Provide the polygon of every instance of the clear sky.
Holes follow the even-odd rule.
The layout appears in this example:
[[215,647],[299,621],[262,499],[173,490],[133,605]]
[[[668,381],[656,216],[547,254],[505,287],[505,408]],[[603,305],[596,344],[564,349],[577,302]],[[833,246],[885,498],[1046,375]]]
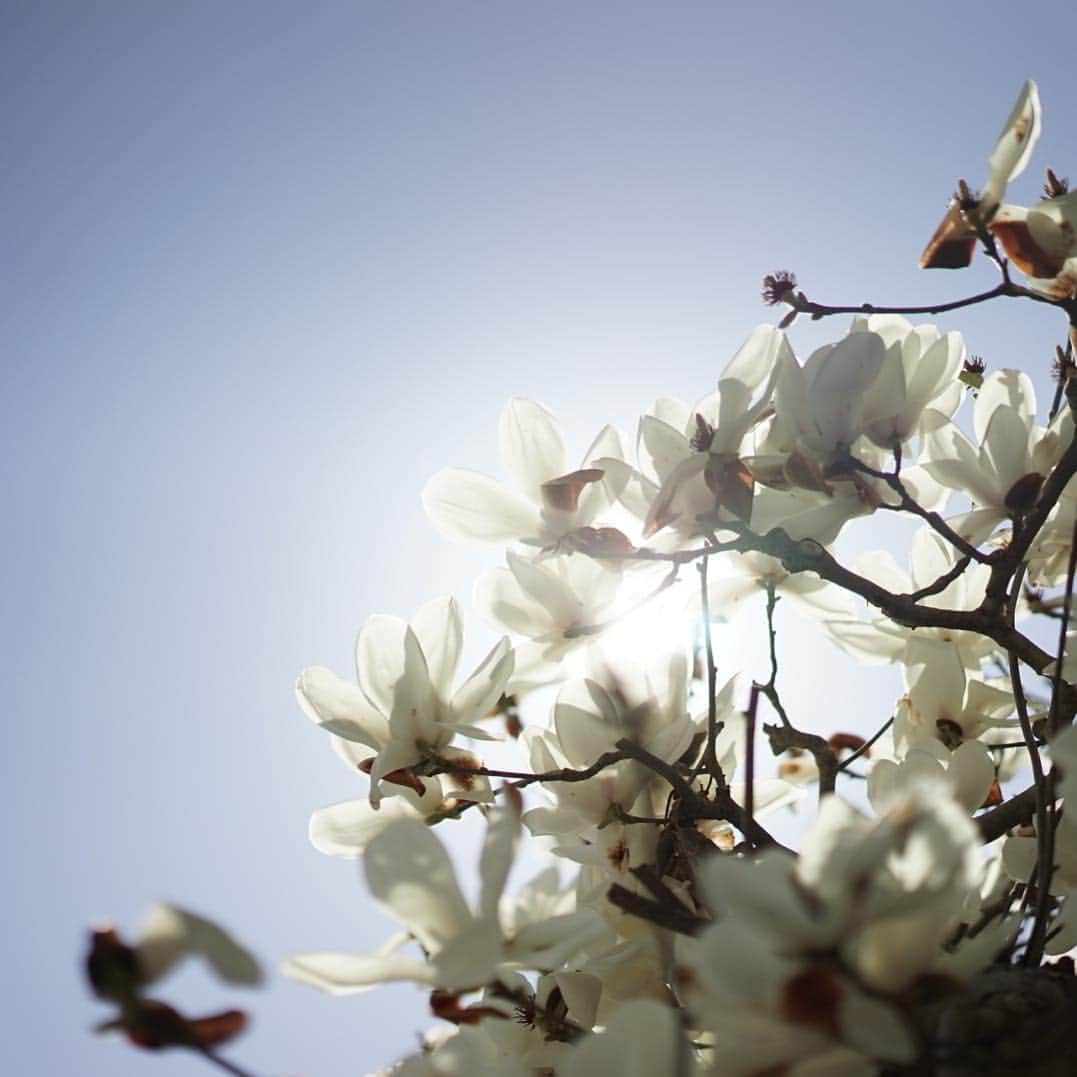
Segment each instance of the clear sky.
[[[354,866],[320,856],[306,842],[309,811],[362,792],[293,703],[294,676],[315,662],[348,672],[354,633],[371,612],[409,615],[425,600],[451,591],[466,603],[473,577],[497,555],[448,547],[423,517],[418,491],[445,464],[496,469],[496,419],[509,395],[534,396],[562,416],[575,452],[608,420],[629,428],[657,394],[698,399],[755,323],[774,317],[757,299],[763,273],[789,267],[817,300],[920,302],[965,294],[994,282],[983,262],[963,274],[921,274],[916,261],[959,175],[981,184],[989,151],[1024,78],[1039,80],[1046,126],[1033,166],[1012,188],[1015,202],[1035,199],[1045,165],[1077,174],[1077,108],[1071,71],[1077,19],[1071,3],[1041,3],[1026,17],[1013,4],[717,3],[67,3],[0,0],[0,223],[4,641],[10,688],[0,766],[6,836],[4,1061],[11,1074],[184,1075],[200,1071],[194,1058],[143,1056],[86,1031],[102,1015],[78,979],[85,925],[107,915],[132,928],[155,898],[188,905],[227,923],[273,967],[291,951],[372,948],[387,935],[387,922],[366,904]],[[258,1074],[357,1075],[408,1050],[426,1023],[422,995],[411,987],[335,1001],[274,975],[266,992],[224,992],[191,974],[161,992],[193,1007],[235,1001],[252,1009],[255,1027],[231,1052]],[[1050,313],[1010,303],[948,320],[991,365],[1046,369],[1061,329]],[[858,680],[853,707],[890,707],[895,681]],[[845,331],[837,325],[794,327],[798,351]],[[469,615],[476,653],[489,636]]]

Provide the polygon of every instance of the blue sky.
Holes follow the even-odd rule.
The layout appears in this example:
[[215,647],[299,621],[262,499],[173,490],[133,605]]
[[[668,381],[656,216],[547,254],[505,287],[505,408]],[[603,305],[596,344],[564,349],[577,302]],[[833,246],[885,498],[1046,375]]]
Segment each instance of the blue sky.
[[[1,901],[9,928],[5,1056],[16,1073],[189,1074],[194,1059],[143,1056],[85,1031],[101,1015],[77,977],[84,925],[107,915],[133,928],[150,902],[164,897],[222,919],[274,966],[293,950],[372,948],[388,923],[365,903],[355,867],[319,856],[305,838],[310,810],[362,792],[293,704],[294,675],[316,662],[347,672],[354,633],[371,612],[408,615],[427,599],[451,591],[466,602],[473,577],[497,555],[447,547],[424,518],[418,496],[425,479],[445,464],[495,469],[496,417],[510,395],[538,398],[562,417],[577,452],[607,420],[629,428],[657,394],[699,398],[753,325],[772,316],[757,299],[763,273],[790,267],[818,300],[922,302],[972,292],[993,282],[983,262],[963,274],[921,274],[916,262],[958,176],[982,183],[988,153],[1024,78],[1040,81],[1046,128],[1032,167],[1012,188],[1014,201],[1034,200],[1045,165],[1077,172],[1071,45],[1077,20],[1068,4],[1042,4],[1023,22],[1009,5],[709,4],[249,3],[24,3],[0,2],[2,360],[5,646],[12,690],[1,766],[9,867]],[[259,1074],[357,1075],[406,1051],[426,1022],[421,994],[408,988],[334,1001],[274,976],[268,990],[244,999],[257,1023],[232,1053]],[[1049,313],[1010,303],[946,320],[993,366],[1026,365],[1041,386],[1060,328]],[[237,999],[194,973],[177,978],[171,996],[193,1006]],[[792,340],[802,352],[845,327],[797,325]],[[854,707],[878,704],[878,682],[862,679]],[[489,638],[471,617],[477,651]]]

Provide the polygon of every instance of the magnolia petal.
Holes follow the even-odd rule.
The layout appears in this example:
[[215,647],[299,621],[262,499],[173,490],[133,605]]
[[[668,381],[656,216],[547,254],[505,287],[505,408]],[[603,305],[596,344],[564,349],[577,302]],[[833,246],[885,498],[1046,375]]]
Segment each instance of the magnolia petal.
[[851,335],[829,348],[816,353],[821,356],[809,372],[811,378],[808,402],[811,435],[806,439],[812,447],[823,452],[832,451],[839,444],[851,445],[860,434],[859,423],[863,396],[879,375],[885,356],[885,348],[878,334],[866,332]]
[[509,568],[523,592],[548,611],[550,621],[562,629],[575,623],[580,607],[580,602],[569,583],[552,568],[552,560],[539,565],[509,551],[506,556]]
[[[632,1000],[619,1007],[608,1021],[604,1032],[582,1040],[569,1057],[563,1071],[565,1077],[647,1077],[676,1071],[679,1052],[689,1052],[688,1046],[681,1043],[680,1018],[677,1009],[648,1000]],[[626,1050],[626,1044],[631,1044],[631,1050]]]
[[682,400],[669,397],[661,397],[656,399],[648,410],[648,414],[670,426],[674,429],[686,432],[686,437],[695,430],[694,411]]
[[282,964],[281,971],[290,978],[317,988],[331,995],[340,996],[359,993],[385,982],[410,981],[427,986],[434,986],[435,978],[433,968],[421,958],[395,954],[386,956],[358,955],[329,952],[314,952],[291,957]]
[[611,750],[615,741],[628,732],[619,724],[617,708],[604,688],[592,679],[569,681],[560,691],[554,710],[554,727],[561,747],[571,765],[577,767],[586,767],[605,752]]
[[979,741],[971,740],[962,743],[952,754],[948,771],[956,800],[971,812],[982,807],[995,780],[995,766],[988,749]]
[[447,943],[433,960],[437,985],[443,989],[457,991],[476,989],[490,982],[494,977],[495,970],[502,958],[502,941],[496,919],[479,918],[465,928]]
[[403,640],[404,659],[402,672],[393,686],[393,706],[388,720],[392,739],[417,745],[420,741],[436,747],[439,738],[437,702],[425,656],[412,628],[407,625]]
[[913,706],[926,717],[934,732],[934,722],[941,717],[958,723],[963,709],[966,680],[965,671],[956,647],[949,642],[913,638],[908,644],[906,654],[906,674],[909,685],[909,696]]
[[472,599],[475,607],[485,619],[500,629],[526,637],[534,637],[542,635],[548,630],[550,617],[547,610],[537,601],[525,593],[510,570],[502,566],[485,571],[479,576],[474,585]]
[[1009,182],[1023,172],[1040,135],[1042,115],[1037,84],[1029,79],[1024,85],[989,159],[989,174],[983,196],[985,204],[996,204],[1002,200]]
[[324,667],[310,667],[301,673],[296,686],[297,699],[303,712],[321,727],[339,737],[364,745],[376,751],[390,738],[387,720],[368,700],[359,688]]
[[1003,369],[992,373],[985,378],[977,396],[973,411],[973,428],[975,436],[981,444],[985,441],[987,429],[992,417],[999,407],[1008,407],[1014,409],[1028,427],[1034,420],[1036,411],[1036,397],[1032,382],[1024,372],[1012,369]]
[[480,859],[481,890],[478,913],[480,919],[488,919],[496,924],[499,903],[514,860],[520,831],[520,814],[512,797],[507,797],[503,806],[491,811],[488,817],[487,831]]
[[370,841],[394,821],[403,818],[421,818],[421,812],[402,797],[387,799],[377,811],[365,800],[356,800],[337,803],[315,811],[310,818],[309,837],[314,847],[324,854],[347,859],[357,859],[362,855]]
[[565,448],[559,424],[550,411],[536,402],[522,398],[512,398],[505,407],[499,420],[499,444],[502,461],[518,487],[535,503],[540,503],[542,483],[568,470]]
[[449,468],[441,470],[428,481],[422,492],[422,501],[427,514],[438,530],[451,540],[472,543],[503,543],[533,537],[540,533],[541,525],[538,508],[495,479],[480,473],[463,469]]
[[178,907],[160,904],[152,909],[143,927],[137,947],[138,961],[145,983],[151,983],[163,977],[185,956],[201,956],[207,960],[218,977],[229,983],[251,985],[261,982],[262,973],[257,960],[226,931],[211,921]]
[[420,608],[413,621],[412,626],[426,660],[432,685],[439,698],[446,700],[450,698],[462,648],[463,630],[459,607],[453,597],[442,597],[429,602]]
[[595,1024],[599,1000],[602,990],[602,982],[598,977],[584,972],[562,971],[553,974],[553,978],[567,1007],[569,1016],[576,1024],[585,1029],[590,1029]]
[[427,950],[435,951],[470,924],[472,919],[456,879],[452,863],[440,841],[426,825],[416,819],[401,819],[395,821],[369,842],[362,862],[371,894],[395,917],[412,931]]
[[[475,671],[454,694],[451,705],[452,723],[457,724],[470,724],[488,714],[503,693],[514,668],[515,656],[508,639],[503,636],[483,660]],[[479,732],[479,739],[495,739]],[[473,731],[468,736],[477,736]]]
[[390,615],[372,615],[357,635],[355,656],[358,683],[364,694],[384,715],[389,716],[393,708],[396,682],[403,676],[405,663],[404,636],[409,631],[406,621]]
[[677,466],[693,453],[686,437],[678,430],[659,419],[649,415],[640,418],[637,449],[641,468],[660,483],[664,483]]

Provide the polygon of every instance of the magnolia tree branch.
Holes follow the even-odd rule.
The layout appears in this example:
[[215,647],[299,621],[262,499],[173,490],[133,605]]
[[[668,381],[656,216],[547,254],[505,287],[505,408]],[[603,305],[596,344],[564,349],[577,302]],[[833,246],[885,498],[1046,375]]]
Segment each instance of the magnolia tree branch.
[[1057,299],[1004,279],[993,288],[970,296],[942,303],[903,306],[881,305],[866,303],[851,305],[831,305],[811,301],[801,292],[792,287],[779,301],[791,307],[795,313],[808,315],[814,320],[841,314],[865,315],[882,314],[919,315],[923,314],[936,315],[973,306],[1001,298],[1020,298],[1062,309],[1068,314],[1077,309],[1077,302],[1070,299]]

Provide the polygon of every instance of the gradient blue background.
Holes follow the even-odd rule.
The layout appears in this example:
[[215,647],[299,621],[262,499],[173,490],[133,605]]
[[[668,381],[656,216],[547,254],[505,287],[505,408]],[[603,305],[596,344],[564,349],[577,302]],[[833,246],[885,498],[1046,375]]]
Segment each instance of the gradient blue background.
[[[320,856],[306,842],[311,809],[362,792],[293,703],[293,677],[308,663],[350,670],[353,633],[372,611],[410,615],[423,600],[451,591],[466,601],[474,575],[498,555],[448,547],[425,521],[417,495],[428,476],[447,463],[496,470],[496,416],[509,395],[535,396],[564,419],[574,455],[608,419],[628,428],[657,394],[699,398],[753,325],[772,316],[757,299],[763,273],[791,267],[813,299],[919,302],[969,293],[994,281],[985,263],[963,274],[920,274],[916,261],[959,175],[983,182],[987,155],[1024,78],[1038,78],[1047,119],[1033,168],[1013,186],[1014,201],[1034,200],[1045,165],[1077,173],[1072,4],[1042,3],[1025,16],[1012,4],[208,3],[0,3],[0,205],[4,525],[3,640],[10,680],[0,778],[5,805],[3,1068],[12,1074],[175,1075],[204,1072],[194,1057],[151,1057],[86,1032],[102,1015],[78,978],[85,925],[107,915],[133,930],[150,902],[163,897],[219,917],[274,966],[297,949],[372,949],[389,923],[366,903],[354,866]],[[357,1075],[401,1055],[427,1023],[422,996],[409,986],[337,1001],[273,976],[267,991],[245,996],[189,972],[161,992],[193,1008],[237,1001],[254,1011],[255,1027],[230,1053],[259,1074]],[[994,366],[1023,364],[1043,376],[1062,328],[1051,312],[1008,303],[945,320]],[[859,672],[790,646],[784,673],[825,722],[843,692],[854,711],[886,714],[897,692],[893,672]],[[794,328],[799,351],[844,331],[844,324]],[[472,618],[473,654],[489,637]]]

